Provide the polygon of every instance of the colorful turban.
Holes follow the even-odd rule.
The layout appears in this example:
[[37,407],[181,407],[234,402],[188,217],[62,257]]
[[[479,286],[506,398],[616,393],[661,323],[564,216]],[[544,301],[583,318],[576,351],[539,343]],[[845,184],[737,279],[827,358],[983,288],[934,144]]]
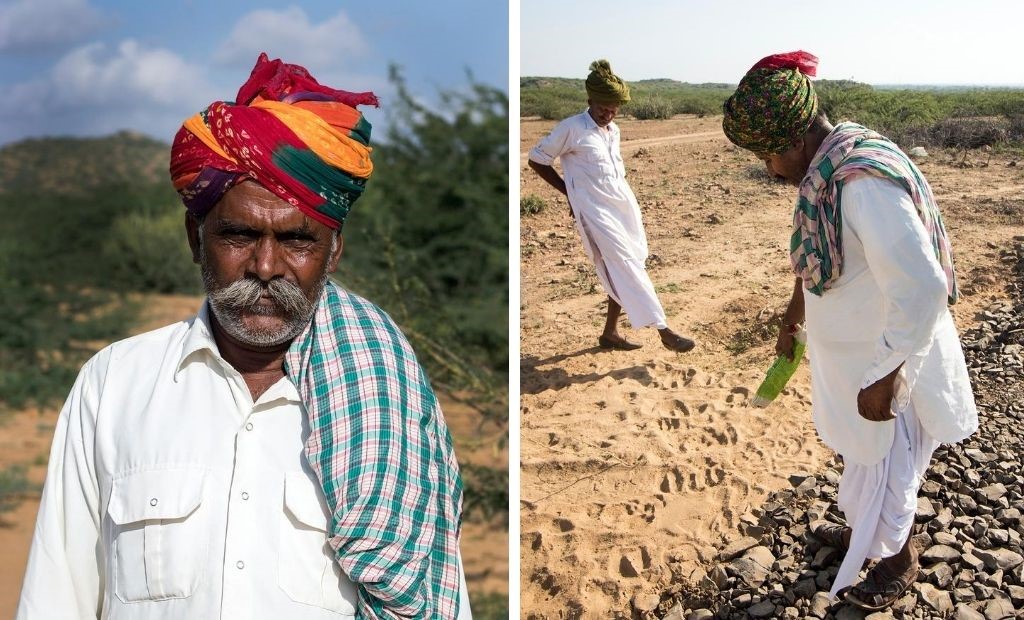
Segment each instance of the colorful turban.
[[818,58],[806,52],[798,51],[766,57],[753,66],[741,80],[735,92],[724,104],[723,128],[728,139],[739,147],[761,154],[777,154],[788,150],[810,127],[818,112],[818,100],[809,76],[815,76]]
[[593,62],[590,66],[591,72],[586,79],[585,86],[589,99],[595,103],[609,105],[620,105],[630,101],[630,93],[629,88],[624,81],[613,73],[607,60],[602,59]]
[[176,136],[172,147],[170,169],[172,181],[189,212],[201,217],[214,207],[229,189],[242,180],[253,179],[309,216],[335,230],[341,227],[352,205],[361,194],[372,171],[369,142],[371,126],[354,106],[379,104],[372,92],[353,93],[322,86],[301,66],[283,63],[280,59],[270,61],[265,53],[261,53],[248,81],[240,88],[235,102],[217,101],[198,114],[186,120]]

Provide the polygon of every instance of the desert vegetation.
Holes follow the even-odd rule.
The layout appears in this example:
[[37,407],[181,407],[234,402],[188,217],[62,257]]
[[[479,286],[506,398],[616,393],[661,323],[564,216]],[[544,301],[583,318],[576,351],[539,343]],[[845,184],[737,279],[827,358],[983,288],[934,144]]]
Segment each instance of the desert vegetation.
[[[847,80],[817,80],[815,84],[823,109],[832,121],[854,121],[878,130],[905,146],[925,146],[960,149],[987,147],[1021,148],[1024,144],[1024,90],[1007,88],[949,87],[878,87]],[[712,115],[721,113],[722,105],[736,86],[728,84],[693,84],[664,79],[630,82],[632,100],[621,108],[621,114],[640,120],[666,119],[679,114]],[[520,80],[521,116],[558,120],[577,113],[587,106],[583,79],[525,77]]]

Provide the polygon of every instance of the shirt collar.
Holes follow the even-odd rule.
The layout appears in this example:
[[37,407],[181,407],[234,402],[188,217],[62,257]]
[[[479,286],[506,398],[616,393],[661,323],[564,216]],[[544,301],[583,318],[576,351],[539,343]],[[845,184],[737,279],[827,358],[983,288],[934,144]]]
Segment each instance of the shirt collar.
[[[205,299],[197,314],[192,320],[182,346],[182,350],[178,365],[174,374],[174,380],[178,381],[181,372],[190,361],[201,358],[201,352],[207,352],[210,363],[220,364],[230,373],[238,374],[236,370],[225,360],[221,356],[216,342],[213,336],[209,304]],[[300,396],[289,378],[285,377],[283,381],[276,384],[260,397],[259,402],[271,402],[278,399],[283,399],[288,401],[301,402]]]
[[176,382],[180,373],[191,357],[201,351],[209,351],[214,358],[220,359],[218,348],[212,334],[212,329],[210,321],[208,300],[204,300],[197,314],[192,320],[183,342],[181,355],[174,376]]
[[590,114],[588,107],[583,113],[584,121],[587,129],[600,129],[596,122]]

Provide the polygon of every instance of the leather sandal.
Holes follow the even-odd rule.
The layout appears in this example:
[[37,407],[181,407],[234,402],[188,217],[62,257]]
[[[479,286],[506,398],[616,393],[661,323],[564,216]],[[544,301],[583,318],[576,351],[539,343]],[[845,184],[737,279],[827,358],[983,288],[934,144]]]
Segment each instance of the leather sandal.
[[917,579],[920,572],[920,564],[915,565],[913,571],[908,574],[893,576],[879,563],[869,571],[864,581],[854,586],[846,596],[846,601],[852,605],[867,611],[879,611],[887,608],[900,599],[903,595]]
[[811,534],[820,541],[829,546],[839,549],[848,550],[848,547],[845,542],[843,536],[845,532],[850,531],[850,527],[838,525],[830,522],[820,521],[811,525]]
[[643,345],[631,342],[625,339],[620,337],[616,340],[603,335],[599,337],[599,346],[603,349],[625,350],[624,351],[640,349]]

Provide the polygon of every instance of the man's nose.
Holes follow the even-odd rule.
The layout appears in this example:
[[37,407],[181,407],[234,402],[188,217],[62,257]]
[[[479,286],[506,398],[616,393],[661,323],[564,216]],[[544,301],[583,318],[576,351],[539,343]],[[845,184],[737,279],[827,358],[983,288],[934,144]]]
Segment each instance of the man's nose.
[[284,267],[278,242],[273,237],[263,236],[255,243],[250,269],[254,275],[264,282],[268,282],[275,277],[283,275]]

